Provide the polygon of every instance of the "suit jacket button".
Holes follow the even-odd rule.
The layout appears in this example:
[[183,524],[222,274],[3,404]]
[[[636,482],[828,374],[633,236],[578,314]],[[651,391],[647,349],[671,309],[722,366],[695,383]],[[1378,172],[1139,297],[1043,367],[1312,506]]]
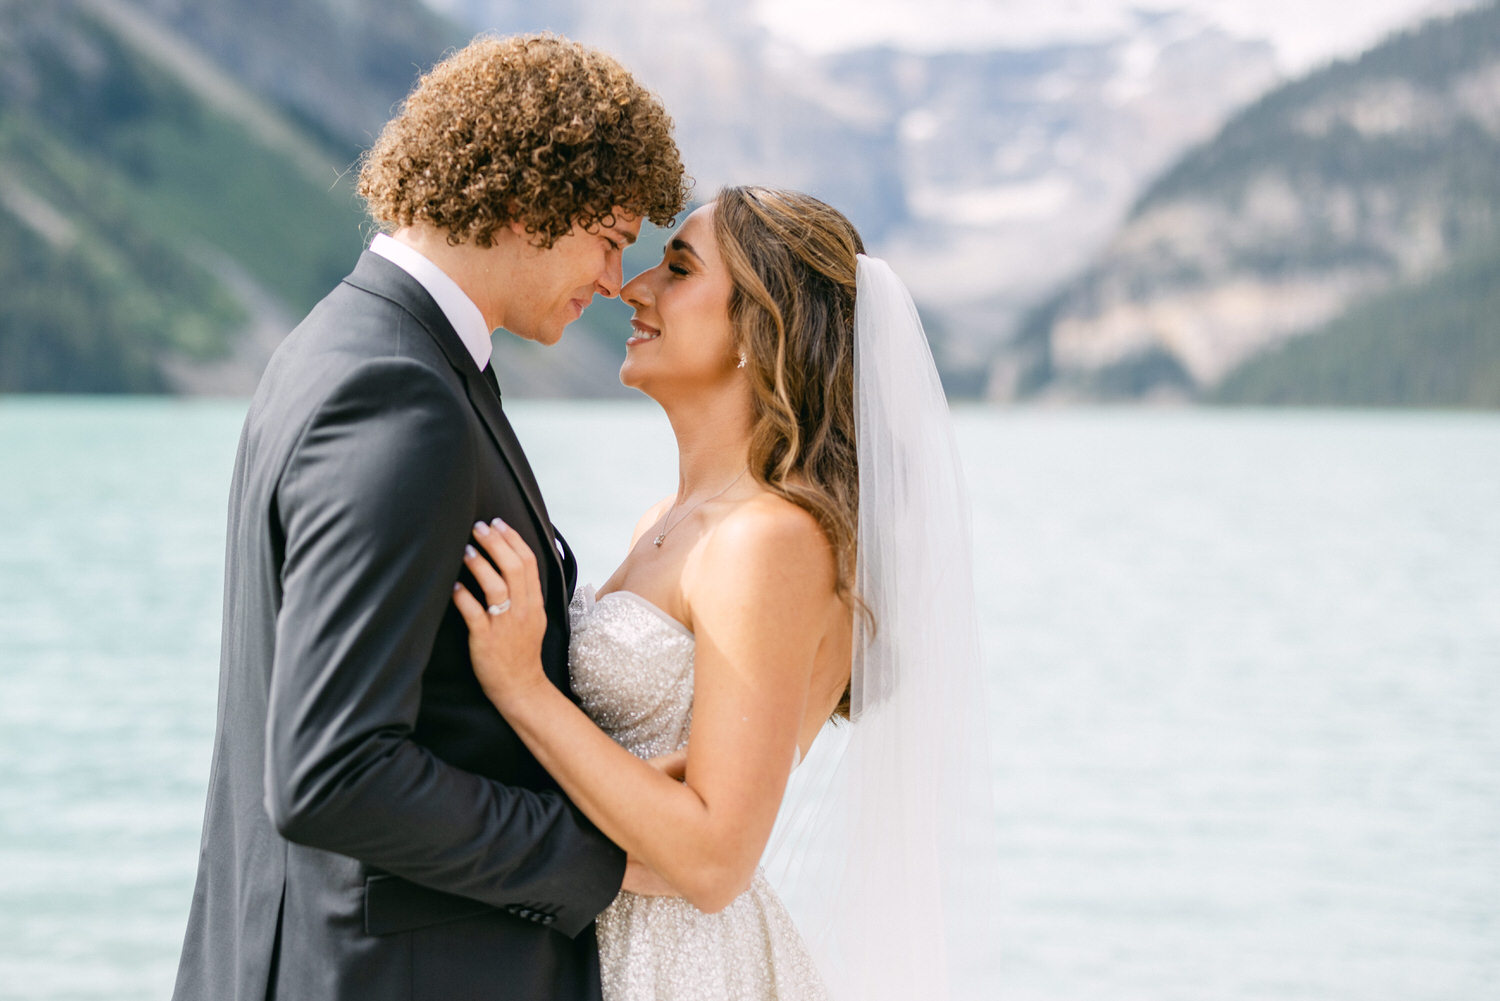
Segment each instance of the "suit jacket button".
[[541,922],[544,926],[549,926],[555,922],[555,916],[550,914],[542,915]]

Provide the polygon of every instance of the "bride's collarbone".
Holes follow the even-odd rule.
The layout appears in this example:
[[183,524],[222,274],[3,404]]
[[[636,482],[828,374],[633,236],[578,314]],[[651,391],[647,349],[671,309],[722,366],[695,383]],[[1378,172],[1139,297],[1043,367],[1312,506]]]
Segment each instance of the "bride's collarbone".
[[710,517],[696,517],[698,511],[680,524],[673,524],[659,545],[654,541],[663,535],[661,521],[642,533],[626,558],[596,593],[600,597],[619,591],[630,592],[663,610],[680,622],[691,624],[690,602],[684,586],[684,578],[706,539],[724,516],[719,512],[709,512]]
[[[716,530],[737,512],[766,501],[765,492],[761,491],[750,497],[735,497],[712,501],[691,512],[680,522],[665,524],[663,518],[641,531],[627,557],[596,593],[599,598],[618,591],[629,592],[659,608],[678,621],[692,628],[692,593],[695,586],[712,587],[717,571],[724,572],[733,568],[710,566],[704,553]],[[773,504],[790,503],[774,498]]]
[[649,538],[645,542],[651,553],[632,552],[598,590],[595,596],[601,598],[615,592],[628,592],[652,604],[680,622],[690,624],[689,609],[682,590],[682,569],[686,555],[679,553],[663,553],[651,546]]

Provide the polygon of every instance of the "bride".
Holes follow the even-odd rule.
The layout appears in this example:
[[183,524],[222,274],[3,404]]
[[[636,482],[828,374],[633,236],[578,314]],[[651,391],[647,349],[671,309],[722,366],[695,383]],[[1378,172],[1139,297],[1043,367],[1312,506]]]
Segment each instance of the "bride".
[[[795,192],[735,186],[692,214],[669,240],[660,264],[629,281],[620,296],[636,310],[620,378],[664,407],[679,448],[679,488],[641,516],[624,561],[600,589],[581,588],[573,598],[570,670],[580,709],[545,678],[539,654],[546,622],[534,555],[504,523],[478,524],[464,561],[484,591],[484,603],[458,585],[452,598],[468,624],[473,665],[486,695],[577,806],[630,856],[627,887],[597,921],[605,997],[608,1001],[945,997],[953,890],[975,882],[948,842],[967,821],[984,824],[983,794],[963,784],[989,765],[965,720],[978,700],[967,512],[945,404],[911,300],[884,262],[864,257],[860,236],[844,216],[819,200]],[[815,904],[800,933],[761,867],[774,827],[805,874]],[[830,780],[797,816],[776,823],[790,776],[813,747],[849,738]]]

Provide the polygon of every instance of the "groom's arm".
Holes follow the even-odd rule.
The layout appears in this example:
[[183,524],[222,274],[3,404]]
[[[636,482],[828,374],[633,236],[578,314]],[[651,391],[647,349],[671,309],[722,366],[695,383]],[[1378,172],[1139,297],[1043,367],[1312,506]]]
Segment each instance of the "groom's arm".
[[290,840],[343,854],[418,883],[501,907],[550,905],[557,930],[576,935],[611,901],[621,885],[625,857],[559,793],[516,789],[449,765],[410,738],[419,710],[423,674],[469,538],[476,486],[476,444],[466,408],[439,375],[413,360],[386,359],[362,364],[348,374],[311,419],[285,469],[276,496],[284,542],[283,601],[278,620],[267,727],[266,806],[278,830]]

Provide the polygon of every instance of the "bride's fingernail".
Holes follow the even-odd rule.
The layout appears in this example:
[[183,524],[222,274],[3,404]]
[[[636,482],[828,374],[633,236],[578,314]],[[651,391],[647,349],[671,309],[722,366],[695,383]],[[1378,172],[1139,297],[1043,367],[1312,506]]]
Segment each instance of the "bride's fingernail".
[[463,589],[463,585],[459,582],[454,582],[452,589],[455,594]]
[[471,545],[466,545],[464,550],[465,558],[470,559],[476,558],[478,555],[478,551]]
[[490,530],[488,525],[481,521],[475,523],[473,527],[474,533],[480,536],[484,536],[488,534]]
[[494,528],[499,531],[505,531],[508,527],[504,521],[497,517],[493,519],[491,523]]

